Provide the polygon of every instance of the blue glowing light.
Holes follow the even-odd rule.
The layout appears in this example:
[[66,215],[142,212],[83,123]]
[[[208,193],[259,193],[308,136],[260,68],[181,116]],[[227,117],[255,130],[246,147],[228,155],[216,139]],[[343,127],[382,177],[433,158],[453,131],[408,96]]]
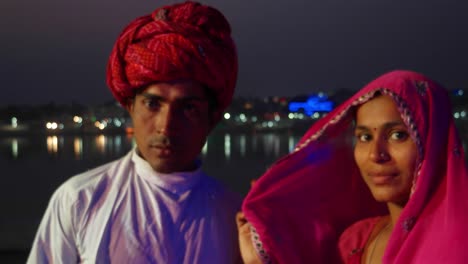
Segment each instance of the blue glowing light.
[[290,102],[289,107],[289,111],[292,112],[297,112],[301,109],[303,110],[306,115],[310,116],[317,112],[330,112],[333,108],[334,104],[333,102],[328,100],[327,96],[321,94],[317,96],[312,96],[308,98],[305,102]]

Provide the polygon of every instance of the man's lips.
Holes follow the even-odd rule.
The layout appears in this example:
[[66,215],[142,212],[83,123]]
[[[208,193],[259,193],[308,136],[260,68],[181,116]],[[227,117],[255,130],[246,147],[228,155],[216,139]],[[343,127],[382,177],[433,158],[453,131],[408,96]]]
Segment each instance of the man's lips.
[[174,146],[170,144],[164,144],[158,143],[160,144],[151,144],[148,146],[152,148],[167,149],[165,148],[170,149],[174,147]]
[[173,152],[174,154],[175,149],[173,145],[157,144],[152,144],[154,145],[150,145],[150,148],[157,151],[158,154],[162,156],[170,156]]

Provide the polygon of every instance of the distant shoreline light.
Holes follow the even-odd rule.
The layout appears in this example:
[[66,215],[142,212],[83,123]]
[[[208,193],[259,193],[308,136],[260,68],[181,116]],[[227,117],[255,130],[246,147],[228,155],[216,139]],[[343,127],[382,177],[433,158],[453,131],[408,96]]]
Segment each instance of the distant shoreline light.
[[292,112],[298,112],[302,109],[306,115],[311,116],[319,112],[329,112],[333,110],[334,104],[332,101],[328,100],[327,96],[323,94],[319,94],[319,95],[310,96],[305,102],[290,102],[289,107],[289,111]]

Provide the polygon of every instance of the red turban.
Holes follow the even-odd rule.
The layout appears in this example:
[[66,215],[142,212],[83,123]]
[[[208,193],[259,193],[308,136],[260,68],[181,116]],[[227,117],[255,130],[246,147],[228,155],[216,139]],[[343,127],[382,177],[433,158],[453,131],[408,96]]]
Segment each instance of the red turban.
[[110,56],[107,68],[107,83],[116,99],[123,105],[127,104],[129,99],[133,98],[137,89],[158,81],[162,82],[180,79],[189,79],[199,82],[212,90],[215,95],[220,109],[224,110],[231,102],[237,77],[237,55],[234,42],[231,37],[231,28],[225,17],[217,10],[211,7],[188,1],[184,3],[161,7],[155,10],[152,14],[138,18],[129,24],[123,31],[117,40]]

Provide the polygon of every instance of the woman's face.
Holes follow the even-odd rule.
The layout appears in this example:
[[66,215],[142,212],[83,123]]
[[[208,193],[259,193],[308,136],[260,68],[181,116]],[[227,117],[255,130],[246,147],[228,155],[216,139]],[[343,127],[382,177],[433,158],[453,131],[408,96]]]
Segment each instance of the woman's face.
[[360,106],[357,111],[356,118],[356,126],[355,131],[356,143],[354,151],[355,160],[363,178],[376,200],[380,202],[393,203],[403,207],[408,201],[416,167],[417,157],[417,146],[410,136],[409,132],[401,117],[394,101],[389,96],[381,95]]

